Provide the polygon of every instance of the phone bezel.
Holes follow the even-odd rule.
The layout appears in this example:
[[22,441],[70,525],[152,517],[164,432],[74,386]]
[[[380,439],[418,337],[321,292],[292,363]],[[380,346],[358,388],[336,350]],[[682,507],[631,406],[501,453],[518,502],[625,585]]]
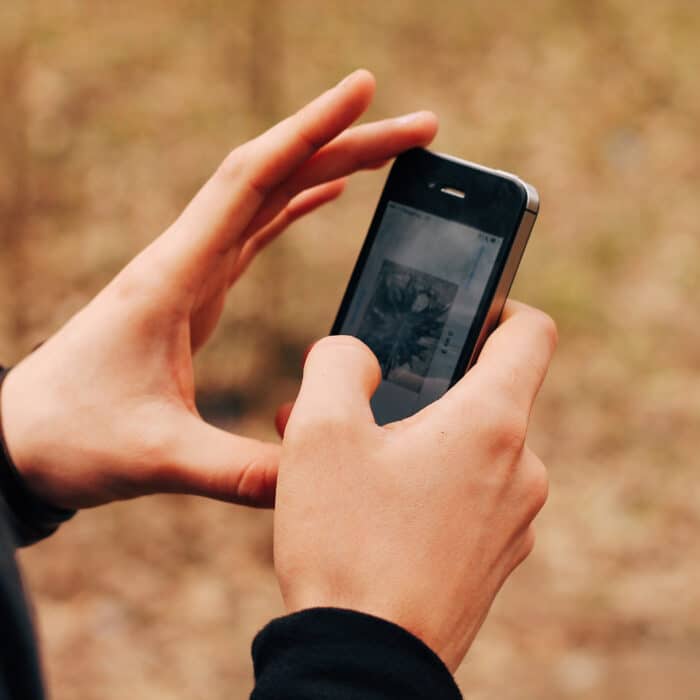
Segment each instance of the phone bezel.
[[[489,234],[501,237],[503,241],[478,308],[449,384],[454,385],[475,362],[486,339],[498,322],[539,208],[539,196],[535,188],[514,175],[423,149],[413,149],[402,154],[395,160],[387,179],[331,330],[331,334],[339,334],[363,270],[371,251],[387,206],[392,201],[461,223]],[[464,193],[464,199],[441,192],[442,187],[456,188]]]

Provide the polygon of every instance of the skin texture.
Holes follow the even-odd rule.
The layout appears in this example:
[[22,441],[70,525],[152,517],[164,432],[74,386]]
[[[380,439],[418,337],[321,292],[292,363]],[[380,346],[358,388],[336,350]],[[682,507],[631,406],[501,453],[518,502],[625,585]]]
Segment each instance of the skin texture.
[[476,365],[443,398],[408,419],[382,427],[376,425],[368,403],[382,376],[372,351],[354,337],[336,336],[320,340],[307,355],[301,389],[293,409],[280,409],[277,425],[284,430],[283,454],[279,473],[275,519],[275,564],[286,606],[290,612],[317,606],[342,607],[361,611],[395,622],[424,640],[454,672],[466,653],[506,577],[529,555],[534,543],[533,520],[547,498],[547,476],[543,464],[524,444],[530,412],[556,345],[556,329],[549,316],[514,301],[506,306],[500,327],[489,338]]
[[232,151],[179,217],[160,237],[128,264],[103,291],[42,346],[11,371],[2,390],[3,425],[10,454],[32,491],[50,503],[66,507],[86,507],[156,492],[184,492],[258,506],[273,505],[280,446],[233,435],[206,424],[196,412],[192,357],[216,328],[228,290],[260,250],[284,230],[289,223],[342,193],[346,175],[360,169],[377,167],[407,148],[429,144],[437,131],[436,117],[426,112],[350,128],[369,105],[376,87],[372,75],[361,69],[265,133]]
[[426,641],[453,671],[467,651],[502,583],[533,547],[532,521],[546,499],[547,481],[543,465],[525,445],[528,417],[557,341],[553,322],[538,311],[512,303],[507,306],[501,326],[489,339],[476,366],[440,400],[409,419],[380,428],[375,424],[368,402],[381,377],[377,359],[361,341],[346,337],[324,338],[309,351],[297,405],[280,409],[277,419],[285,447],[230,434],[204,423],[195,407],[192,358],[216,327],[228,291],[259,252],[294,220],[341,194],[345,176],[359,169],[376,167],[407,148],[429,144],[437,129],[435,116],[426,113],[350,128],[372,100],[374,79],[360,70],[264,134],[231,152],[173,225],[135,258],[97,297],[8,375],[1,394],[3,425],[10,454],[31,489],[47,502],[66,507],[85,507],[156,492],[184,492],[263,507],[275,504],[275,565],[288,610],[332,605],[367,612],[397,623]]

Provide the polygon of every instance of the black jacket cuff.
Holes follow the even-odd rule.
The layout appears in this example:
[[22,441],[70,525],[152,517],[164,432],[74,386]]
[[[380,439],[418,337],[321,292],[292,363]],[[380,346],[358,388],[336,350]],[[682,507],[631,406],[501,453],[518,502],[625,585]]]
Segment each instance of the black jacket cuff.
[[315,608],[273,620],[256,636],[252,647],[256,684],[250,700],[330,699],[337,700],[384,700],[398,698],[405,700],[461,700],[461,695],[450,672],[438,656],[420,640],[404,629],[392,623],[363,613],[333,608]]

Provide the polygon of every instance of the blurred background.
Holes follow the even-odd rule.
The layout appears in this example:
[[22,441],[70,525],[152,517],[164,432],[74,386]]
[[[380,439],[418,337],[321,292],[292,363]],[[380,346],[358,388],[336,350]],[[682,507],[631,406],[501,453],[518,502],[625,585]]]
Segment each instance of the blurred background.
[[[13,363],[58,327],[171,221],[230,149],[275,122],[358,66],[370,68],[379,81],[369,119],[430,107],[442,120],[435,148],[517,173],[540,188],[542,209],[513,294],[555,316],[561,335],[559,351],[533,417],[531,443],[551,469],[551,498],[539,520],[537,550],[504,589],[457,679],[470,700],[700,698],[700,516],[698,477],[700,410],[700,147],[700,13],[694,0],[538,0],[519,4],[499,0],[209,1],[179,0],[21,0],[0,7],[0,357]],[[81,513],[53,538],[20,554],[34,596],[48,677],[56,700],[244,698],[253,686],[248,647],[256,630],[282,609],[271,565],[271,514],[185,497],[146,498]],[[341,200],[299,223],[260,257],[232,293],[217,334],[198,358],[199,404],[210,420],[247,434],[273,439],[272,417],[277,403],[295,396],[304,346],[328,331],[386,175],[358,174]]]

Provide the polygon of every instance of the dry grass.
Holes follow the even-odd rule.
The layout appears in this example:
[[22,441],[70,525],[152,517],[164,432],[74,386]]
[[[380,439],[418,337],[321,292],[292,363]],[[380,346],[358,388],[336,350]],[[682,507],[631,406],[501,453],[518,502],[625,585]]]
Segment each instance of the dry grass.
[[[75,311],[138,250],[169,223],[224,153],[358,65],[374,69],[380,85],[372,117],[425,107],[436,110],[443,124],[435,148],[520,173],[539,187],[544,205],[515,290],[518,297],[547,309],[560,324],[561,347],[533,419],[532,442],[551,468],[551,501],[540,519],[538,549],[504,591],[458,678],[469,698],[676,699],[700,699],[700,515],[697,480],[700,409],[700,316],[697,301],[700,262],[699,131],[700,12],[691,0],[664,2],[540,0],[522,5],[491,0],[313,2],[309,0],[104,2],[29,0],[0,9],[0,206],[2,230],[0,341],[4,360],[18,357]],[[38,608],[48,674],[56,699],[244,697],[251,685],[248,645],[256,629],[281,609],[271,568],[269,515],[186,498],[163,496],[83,513],[54,538],[21,555]],[[300,352],[310,340],[326,332],[373,208],[383,175],[359,175],[343,200],[299,225],[262,257],[233,293],[220,330],[197,364],[204,407],[233,428],[268,437],[274,404],[294,394]]]

